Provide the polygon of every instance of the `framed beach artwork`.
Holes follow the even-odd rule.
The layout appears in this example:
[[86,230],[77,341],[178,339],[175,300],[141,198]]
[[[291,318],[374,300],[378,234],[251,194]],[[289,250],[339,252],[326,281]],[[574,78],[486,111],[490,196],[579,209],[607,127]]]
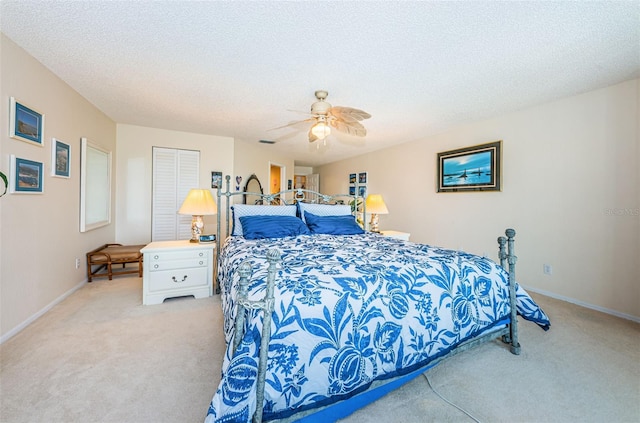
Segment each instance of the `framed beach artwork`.
[[43,136],[44,126],[44,115],[18,101],[14,97],[10,97],[10,114],[9,133],[10,137],[34,144],[42,147],[44,144]]
[[66,178],[70,178],[70,158],[71,156],[70,145],[54,138],[52,138],[51,174],[55,177]]
[[493,191],[501,191],[501,152],[502,140],[490,143],[443,152],[437,154],[437,192]]
[[11,155],[10,188],[10,193],[35,194],[39,194],[43,193],[43,163],[26,159],[16,157],[15,155]]

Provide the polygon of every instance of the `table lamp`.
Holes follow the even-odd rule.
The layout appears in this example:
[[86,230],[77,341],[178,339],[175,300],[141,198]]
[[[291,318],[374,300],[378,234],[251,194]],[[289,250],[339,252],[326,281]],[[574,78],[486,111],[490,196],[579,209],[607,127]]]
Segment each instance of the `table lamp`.
[[371,214],[370,228],[368,229],[372,232],[379,232],[378,225],[379,214],[389,214],[388,210],[381,195],[379,194],[371,194],[367,196],[366,203],[366,212]]
[[192,215],[191,231],[192,235],[190,242],[199,242],[199,238],[203,233],[204,226],[203,217],[205,215],[213,215],[217,214],[217,206],[209,190],[207,189],[191,189],[186,198],[179,209],[178,214],[188,215]]

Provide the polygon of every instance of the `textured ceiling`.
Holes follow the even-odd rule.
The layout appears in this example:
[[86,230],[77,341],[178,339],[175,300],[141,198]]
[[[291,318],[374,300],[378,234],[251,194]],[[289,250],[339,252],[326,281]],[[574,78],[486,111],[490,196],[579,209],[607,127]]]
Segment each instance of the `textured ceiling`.
[[[0,1],[0,30],[115,121],[128,124],[233,137],[240,141],[254,143],[263,138],[278,142],[271,147],[293,155],[299,165],[316,165],[436,134],[454,125],[496,115],[602,87],[640,76],[640,1],[569,2],[287,2],[139,1]],[[321,149],[308,145],[306,124],[278,130],[269,130],[306,117],[294,111],[308,111],[317,89],[328,90],[330,104],[360,108],[373,116],[364,122],[369,134],[363,139],[333,133]]]

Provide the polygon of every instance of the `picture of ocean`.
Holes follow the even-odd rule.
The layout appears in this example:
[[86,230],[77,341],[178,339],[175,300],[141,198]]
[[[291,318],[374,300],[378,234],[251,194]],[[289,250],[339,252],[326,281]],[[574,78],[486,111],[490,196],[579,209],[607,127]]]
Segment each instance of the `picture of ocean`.
[[492,160],[492,151],[485,151],[479,152],[447,158],[443,160],[443,186],[447,187],[465,185],[488,184],[492,182],[491,166]]

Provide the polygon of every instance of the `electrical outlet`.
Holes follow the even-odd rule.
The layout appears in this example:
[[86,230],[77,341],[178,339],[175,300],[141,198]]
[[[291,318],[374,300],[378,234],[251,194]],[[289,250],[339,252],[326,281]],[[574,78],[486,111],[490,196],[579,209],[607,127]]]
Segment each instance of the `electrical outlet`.
[[78,269],[80,268],[80,260],[81,259],[77,258],[75,260],[75,268]]
[[552,266],[549,264],[543,264],[543,273],[547,275],[552,275],[553,269],[552,271]]

